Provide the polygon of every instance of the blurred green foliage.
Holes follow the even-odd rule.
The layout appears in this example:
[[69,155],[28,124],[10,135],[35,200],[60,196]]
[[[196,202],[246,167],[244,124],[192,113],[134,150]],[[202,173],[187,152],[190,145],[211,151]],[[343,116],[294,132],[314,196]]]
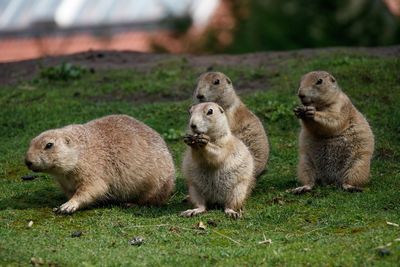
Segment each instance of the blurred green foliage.
[[55,66],[44,68],[41,69],[40,74],[40,78],[41,78],[54,81],[65,81],[78,79],[88,72],[86,68],[68,63],[62,63],[62,64]]
[[[232,4],[232,11],[238,19],[238,26],[234,32],[233,43],[228,47],[223,49],[226,53],[240,53],[264,50],[287,50],[291,49],[336,46],[370,46],[389,45],[399,43],[400,39],[400,18],[393,15],[389,12],[383,0],[291,0],[282,1],[278,0],[250,0]],[[220,49],[209,44],[208,49],[214,51]],[[244,8],[248,12],[243,12]]]

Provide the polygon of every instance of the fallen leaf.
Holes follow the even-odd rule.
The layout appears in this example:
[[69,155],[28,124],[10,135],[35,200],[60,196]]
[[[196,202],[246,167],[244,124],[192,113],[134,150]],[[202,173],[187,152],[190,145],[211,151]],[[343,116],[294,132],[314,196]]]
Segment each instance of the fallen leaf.
[[173,226],[169,228],[169,231],[177,234],[181,232],[179,229],[179,228]]
[[32,257],[31,259],[31,263],[33,266],[37,266],[44,265],[45,263],[43,259],[39,257],[38,258]]
[[201,221],[196,224],[196,228],[202,230],[206,230],[206,225]]
[[33,221],[31,221],[33,220],[29,221],[27,227],[30,228],[33,226]]

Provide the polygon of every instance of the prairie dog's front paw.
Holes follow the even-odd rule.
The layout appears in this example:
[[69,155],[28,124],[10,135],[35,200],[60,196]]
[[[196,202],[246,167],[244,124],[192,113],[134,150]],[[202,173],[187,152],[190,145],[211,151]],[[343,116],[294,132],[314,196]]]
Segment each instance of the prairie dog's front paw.
[[196,145],[195,138],[195,136],[190,134],[186,134],[188,135],[185,135],[183,141],[184,139],[184,141],[188,146],[192,146]]
[[305,106],[304,115],[307,118],[314,118],[316,110],[316,108],[312,106]]
[[307,192],[310,192],[312,190],[312,186],[308,185],[304,185],[306,186],[301,186],[296,188],[287,190],[287,192],[295,194],[303,194]]
[[359,187],[344,183],[342,186],[343,190],[347,191],[348,192],[363,192],[363,188]]
[[305,106],[297,106],[297,107],[293,109],[293,111],[296,117],[299,118],[304,118],[305,112]]
[[180,215],[184,217],[190,217],[195,216],[201,213],[205,212],[205,208],[198,208],[194,209],[189,209],[181,213]]
[[200,146],[205,146],[210,141],[210,137],[206,136],[208,135],[202,134],[198,134],[200,135],[196,136],[196,143]]
[[79,207],[79,203],[74,200],[69,200],[69,201],[63,204],[58,208],[54,211],[57,213],[62,214],[71,214],[75,212]]
[[241,211],[237,212],[234,210],[229,208],[225,208],[224,213],[228,216],[233,219],[237,219],[241,218],[242,214],[242,212]]
[[306,118],[313,118],[315,115],[315,111],[316,111],[315,107],[311,106],[298,106],[292,111],[295,113],[296,117],[303,119]]

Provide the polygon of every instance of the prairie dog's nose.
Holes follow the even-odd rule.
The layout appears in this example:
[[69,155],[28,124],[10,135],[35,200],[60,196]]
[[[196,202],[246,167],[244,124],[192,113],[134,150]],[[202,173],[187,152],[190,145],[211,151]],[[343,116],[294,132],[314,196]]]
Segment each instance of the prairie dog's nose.
[[196,124],[192,123],[191,123],[190,127],[192,128],[190,129],[194,129],[193,130],[197,128]]
[[300,93],[298,95],[300,99],[304,99],[305,97],[305,95]]
[[204,95],[200,94],[197,94],[196,98],[200,100],[203,100],[204,99]]
[[27,159],[25,159],[25,163],[28,168],[32,166],[33,163]]

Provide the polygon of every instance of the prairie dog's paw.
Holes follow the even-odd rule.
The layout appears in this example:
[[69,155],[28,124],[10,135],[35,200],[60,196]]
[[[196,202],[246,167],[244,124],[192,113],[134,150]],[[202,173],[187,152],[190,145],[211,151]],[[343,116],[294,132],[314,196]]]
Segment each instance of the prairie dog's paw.
[[299,118],[304,118],[305,112],[305,106],[297,106],[297,107],[293,109],[293,111],[296,117]]
[[311,106],[299,106],[295,108],[294,108],[293,112],[295,113],[296,117],[303,119],[306,118],[313,118],[315,115],[316,110],[315,107]]
[[183,139],[185,143],[189,146],[193,146],[196,145],[195,138],[195,136],[190,134],[186,134],[188,135],[185,135]]
[[310,192],[312,190],[312,186],[306,185],[304,186],[303,186],[292,189],[287,190],[287,192],[295,194],[303,194],[307,192]]
[[312,106],[305,106],[304,116],[307,118],[314,118],[316,110],[316,108]]
[[343,190],[353,193],[354,192],[363,192],[363,189],[361,187],[357,187],[349,184],[344,183],[342,186]]
[[242,213],[241,211],[237,212],[234,210],[229,208],[225,208],[224,213],[231,218],[236,219],[238,219],[242,217]]
[[74,201],[75,200],[71,200],[63,204],[58,208],[54,211],[57,213],[62,214],[71,214],[75,212],[79,207],[79,206],[78,202]]
[[181,216],[186,217],[190,217],[195,216],[201,213],[205,212],[205,208],[197,208],[195,209],[190,209],[185,211],[180,214]]
[[203,134],[200,134],[196,136],[196,143],[200,146],[205,146],[210,140],[210,139],[207,135]]

